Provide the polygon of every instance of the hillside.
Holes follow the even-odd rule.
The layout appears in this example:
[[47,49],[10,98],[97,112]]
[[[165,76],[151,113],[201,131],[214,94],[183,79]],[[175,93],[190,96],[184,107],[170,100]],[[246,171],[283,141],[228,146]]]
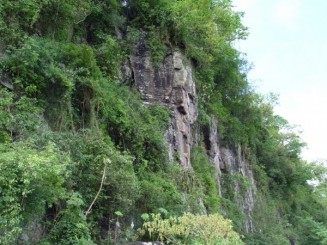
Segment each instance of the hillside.
[[294,128],[283,118],[274,113],[275,95],[264,96],[257,93],[246,78],[249,66],[242,53],[234,47],[234,41],[247,37],[247,28],[241,24],[242,13],[234,12],[231,0],[183,0],[179,1],[159,0],[22,0],[12,1],[0,1],[0,244],[123,244],[135,241],[161,241],[167,244],[309,244],[327,244],[327,206],[326,169],[321,163],[309,163],[300,158],[301,149],[305,146]]

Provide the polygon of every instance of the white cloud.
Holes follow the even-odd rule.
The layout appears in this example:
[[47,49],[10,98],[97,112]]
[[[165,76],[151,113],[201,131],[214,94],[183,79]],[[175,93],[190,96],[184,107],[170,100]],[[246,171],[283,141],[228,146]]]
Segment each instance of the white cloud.
[[283,26],[284,27],[292,30],[296,28],[298,20],[301,4],[301,0],[278,0],[275,6],[273,16],[276,22]]

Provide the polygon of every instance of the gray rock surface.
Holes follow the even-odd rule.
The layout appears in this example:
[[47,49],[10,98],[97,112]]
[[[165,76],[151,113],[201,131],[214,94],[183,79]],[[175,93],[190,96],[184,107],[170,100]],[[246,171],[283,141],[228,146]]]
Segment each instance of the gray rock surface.
[[234,191],[237,197],[236,202],[237,205],[242,211],[245,216],[246,221],[244,225],[245,231],[249,233],[254,231],[254,228],[252,220],[251,213],[254,207],[254,203],[256,190],[256,186],[254,180],[252,171],[250,169],[248,160],[245,157],[239,145],[234,148],[229,148],[221,147],[221,161],[225,171],[230,175],[235,176],[235,174],[238,174],[248,181],[248,185],[245,192],[242,191],[241,188],[242,183],[239,181],[234,182]]
[[249,163],[241,149],[240,145],[232,146],[227,147],[222,145],[219,138],[218,125],[218,120],[212,117],[211,124],[207,127],[202,129],[202,131],[209,158],[216,168],[217,172],[216,178],[219,189],[219,195],[222,196],[222,192],[221,190],[225,184],[232,184],[230,183],[223,183],[222,176],[222,172],[232,176],[238,175],[247,180],[248,184],[245,192],[241,190],[241,184],[238,180],[233,183],[234,194],[237,196],[236,200],[237,204],[245,215],[246,223],[244,224],[246,232],[253,232],[254,230],[251,214],[254,207],[254,203],[256,188],[252,172],[250,168]]
[[12,90],[14,89],[12,81],[9,77],[9,76],[5,74],[6,75],[0,75],[0,84],[7,88],[8,89]]
[[218,124],[218,120],[213,118],[210,125],[196,130],[192,130],[192,126],[196,121],[198,117],[198,109],[195,83],[192,74],[192,67],[185,59],[179,51],[171,51],[167,53],[162,62],[154,67],[151,57],[151,52],[145,43],[144,37],[135,48],[135,52],[130,58],[130,69],[125,64],[122,70],[124,78],[134,79],[135,84],[139,90],[145,104],[153,104],[153,103],[165,105],[170,108],[172,117],[171,122],[165,133],[166,142],[167,140],[169,160],[178,159],[184,168],[192,168],[190,154],[192,146],[201,144],[201,134],[203,136],[208,155],[211,161],[216,168],[217,172],[216,179],[219,189],[218,195],[222,195],[221,191],[223,187],[222,172],[243,177],[248,180],[249,185],[245,193],[241,189],[241,183],[235,182],[233,188],[237,198],[236,203],[243,212],[246,218],[245,231],[250,232],[254,230],[251,215],[254,205],[254,200],[256,189],[252,172],[249,167],[249,163],[244,155],[240,146],[227,147],[222,145],[219,139]]
[[134,55],[130,57],[131,68],[135,84],[141,93],[142,98],[145,104],[150,104],[155,103],[167,105],[172,112],[172,117],[171,122],[166,132],[165,136],[169,151],[169,159],[173,160],[176,155],[183,167],[187,168],[191,168],[190,157],[190,152],[192,144],[192,139],[191,126],[196,121],[198,114],[195,85],[192,75],[192,67],[184,61],[183,56],[179,51],[169,51],[163,61],[158,66],[154,66],[151,59],[151,53],[143,40],[136,46]]
[[42,226],[41,219],[40,217],[36,217],[32,219],[23,227],[23,231],[20,235],[19,240],[23,244],[27,243],[25,244],[35,243],[41,240],[44,234],[44,227]]

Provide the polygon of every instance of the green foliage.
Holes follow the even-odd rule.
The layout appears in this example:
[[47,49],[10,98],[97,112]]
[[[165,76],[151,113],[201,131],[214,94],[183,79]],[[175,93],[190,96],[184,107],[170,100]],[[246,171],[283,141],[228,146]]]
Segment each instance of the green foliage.
[[[113,36],[118,34],[125,26],[125,17],[122,13],[121,7],[122,7],[120,0],[103,0],[99,1],[89,0],[81,0],[82,4],[79,10],[81,15],[79,15],[78,19],[70,29],[68,33],[69,33],[69,40],[70,39],[77,43],[86,42],[92,45],[99,45],[103,44],[104,40],[109,35]],[[77,0],[76,3],[78,5],[80,4]]]
[[245,30],[240,21],[240,14],[232,11],[231,8],[231,1],[226,0],[213,2],[210,0],[203,0],[201,1],[179,1],[171,5],[171,10],[173,22],[174,34],[173,40],[179,44],[185,45],[186,53],[189,57],[195,59],[199,66],[208,66],[226,46],[230,45],[230,42],[238,38],[243,38],[245,35]]
[[199,147],[199,148],[192,148],[192,154],[191,158],[193,167],[196,175],[199,179],[201,183],[204,188],[204,192],[205,196],[204,203],[209,213],[214,213],[219,211],[219,207],[218,190],[217,183],[215,178],[217,174],[215,168],[209,160],[206,153],[204,149]]
[[70,195],[66,203],[67,207],[57,214],[56,221],[50,232],[49,240],[53,242],[67,245],[74,244],[94,244],[91,240],[90,233],[87,222],[86,223],[86,218],[81,208],[85,206],[83,201],[79,193],[75,192]]
[[221,189],[222,197],[220,201],[221,208],[226,217],[232,220],[236,230],[239,232],[244,232],[244,226],[245,216],[242,210],[237,204],[242,199],[248,194],[247,192],[250,184],[247,176],[244,176],[238,172],[234,173],[230,170],[227,170],[227,172],[221,174]]
[[138,44],[138,43],[141,39],[143,34],[142,31],[137,28],[130,26],[129,25],[126,29],[126,41],[129,47],[127,49],[128,52],[132,52],[133,51],[133,47]]
[[133,157],[125,153],[120,153],[115,147],[110,138],[103,135],[100,131],[94,130],[86,130],[77,134],[65,133],[45,135],[41,138],[49,138],[56,142],[62,151],[67,151],[71,153],[71,158],[74,163],[70,167],[72,172],[72,176],[69,181],[70,188],[77,190],[81,194],[86,205],[91,203],[99,188],[104,166],[103,160],[109,158],[110,162],[107,167],[106,176],[102,192],[98,199],[96,204],[101,207],[98,214],[95,212],[95,216],[100,215],[104,215],[100,212],[109,213],[113,213],[118,210],[127,214],[138,196],[138,181],[134,172],[133,163]]
[[220,201],[220,206],[225,217],[233,221],[233,227],[234,225],[236,231],[240,233],[240,234],[244,233],[244,222],[245,218],[244,214],[241,209],[235,202],[235,200],[230,200],[228,196],[225,197],[227,198],[221,198]]
[[[125,2],[116,0],[39,0],[0,1],[0,146],[0,243],[14,244],[23,229],[37,217],[45,228],[43,243],[78,244],[104,244],[132,241],[135,230],[129,226],[134,221],[137,228],[141,225],[140,213],[161,213],[167,220],[155,215],[144,229],[155,229],[160,238],[169,242],[196,244],[212,243],[241,244],[238,235],[231,230],[230,223],[217,215],[181,215],[186,211],[199,214],[220,212],[219,208],[233,221],[237,230],[243,232],[244,215],[235,202],[248,191],[249,180],[241,174],[224,174],[221,183],[223,197],[218,197],[217,174],[204,149],[199,147],[192,150],[192,163],[194,171],[183,169],[175,163],[168,163],[166,147],[163,135],[170,122],[170,110],[160,105],[144,105],[136,89],[121,83],[121,65],[141,39],[151,51],[154,66],[159,65],[167,53],[177,48],[186,54],[195,71],[200,116],[199,127],[209,125],[212,117],[219,118],[218,130],[222,144],[240,144],[250,160],[258,191],[255,209],[252,214],[255,231],[251,234],[244,234],[247,244],[287,244],[291,241],[306,244],[326,244],[326,170],[322,167],[302,161],[300,155],[303,144],[294,128],[283,119],[273,113],[274,96],[264,98],[253,91],[246,76],[249,67],[241,53],[234,48],[233,41],[246,37],[246,29],[241,22],[242,13],[234,12],[231,0],[188,0],[180,1],[158,0],[130,0]],[[85,213],[99,190],[98,194],[90,213]],[[308,185],[309,180],[316,180],[317,186]],[[222,229],[228,232],[222,237]],[[101,178],[105,171],[103,184]]]
[[154,65],[157,66],[158,66],[159,63],[162,62],[166,54],[166,47],[162,40],[163,38],[159,35],[162,34],[155,29],[157,28],[152,27],[152,31],[151,29],[147,34],[147,42],[146,42],[151,51],[151,57]]
[[86,17],[90,14],[92,5],[90,0],[77,0],[79,1],[71,0],[67,1],[59,0],[42,0],[38,1],[28,0],[21,0],[13,2],[8,0],[0,2],[0,33],[4,38],[4,42],[9,45],[13,42],[18,42],[27,35],[32,33],[43,34],[41,35],[61,40],[66,40],[70,38],[73,27],[84,21]]
[[13,78],[13,83],[16,89],[18,89],[30,96],[37,95],[35,96],[40,96],[40,92],[44,94],[48,84],[54,84],[58,83],[62,87],[71,89],[73,85],[69,75],[67,73],[62,73],[62,64],[57,63],[58,53],[60,48],[57,43],[37,38],[30,38],[25,41],[23,45],[17,48],[12,48],[7,50],[6,54],[2,60],[0,66],[3,73],[8,75]]
[[0,88],[0,127],[0,142],[6,142],[10,140],[10,137],[25,137],[32,132],[35,132],[37,127],[40,127],[43,123],[39,115],[42,111],[41,107],[37,105],[37,100],[29,98],[25,96],[15,99],[13,93],[6,90],[7,89]]
[[122,59],[122,53],[119,47],[114,39],[110,36],[106,36],[104,42],[97,48],[96,52],[97,64],[101,70],[103,74],[108,76],[114,79],[119,79],[120,75],[119,73],[120,67],[120,63]]
[[73,27],[79,24],[84,21],[86,17],[90,14],[92,7],[92,0],[70,0],[66,1],[62,0],[44,0],[42,8],[40,14],[42,17],[36,24],[35,28],[39,30],[44,36],[50,37],[53,39],[65,41],[70,39],[71,33],[73,31]]
[[16,240],[21,230],[21,224],[28,221],[33,215],[40,216],[44,215],[46,207],[50,207],[64,196],[66,191],[63,185],[65,180],[70,174],[67,168],[70,161],[69,156],[59,151],[54,143],[49,142],[42,149],[38,149],[33,142],[26,141],[8,145],[0,144],[0,171],[1,200],[0,205],[1,220],[0,227],[0,242],[7,244]]
[[1,89],[0,92],[1,93],[0,100],[0,119],[0,142],[7,142],[5,141],[9,140],[10,136],[9,132],[5,129],[10,125],[11,119],[9,112],[9,109],[13,102],[13,94],[4,89]]
[[[141,180],[141,198],[138,204],[142,211],[147,213],[151,212],[158,211],[158,208],[163,207],[172,212],[176,212],[178,213],[182,211],[182,196],[178,189],[176,184],[172,181],[167,181],[165,177],[168,176],[163,174],[162,178],[159,174],[150,173],[146,174],[144,174]],[[146,198],[146,202],[144,199],[142,198]]]
[[231,221],[224,219],[220,214],[202,215],[195,215],[190,213],[186,213],[182,216],[178,217],[173,216],[167,219],[162,219],[160,214],[151,214],[151,221],[145,222],[142,229],[139,231],[141,235],[148,233],[153,240],[159,240],[167,243],[168,244],[234,244],[232,245],[243,244],[238,234],[234,231],[232,229]]
[[6,1],[1,1],[0,6],[0,35],[4,38],[3,41],[7,43],[11,41],[17,41],[23,35],[31,29],[40,16],[40,11],[43,1],[23,0],[15,1],[16,2],[4,0]]
[[136,205],[141,213],[148,213],[159,212],[165,215],[181,215],[185,210],[196,213],[202,213],[205,211],[201,200],[203,197],[203,191],[198,180],[192,171],[182,169],[182,167],[173,162],[168,164],[161,171],[155,172],[151,172],[147,166],[147,162],[143,162],[138,172],[141,186],[141,195]]
[[94,102],[96,109],[102,114],[101,119],[105,128],[114,141],[121,149],[128,150],[135,158],[136,163],[139,165],[142,158],[148,161],[150,168],[154,170],[159,168],[166,160],[166,149],[162,136],[163,132],[169,121],[169,111],[168,109],[158,105],[143,106],[137,94],[130,91],[126,86],[113,82],[109,82],[103,79],[99,81],[99,86],[96,90],[96,94]]
[[[327,177],[326,160],[325,163],[323,162],[312,164],[312,171],[314,174],[314,178],[311,179],[316,182],[316,185],[314,189],[314,193],[316,197],[317,202],[322,206],[322,210],[326,210],[327,206]],[[318,216],[320,216],[319,213]],[[326,224],[326,219],[325,222]]]
[[313,218],[309,216],[310,217],[297,217],[296,221],[298,222],[298,226],[301,244],[307,245],[308,244],[313,244],[311,245],[319,244],[323,245],[327,244],[327,226],[314,220]]
[[118,211],[117,211],[114,213],[118,216],[116,217],[123,217],[123,216],[122,212]]
[[291,234],[292,230],[291,224],[289,224],[287,220],[280,216],[279,212],[276,206],[278,205],[277,201],[268,196],[264,196],[258,193],[253,212],[253,220],[255,227],[257,227],[256,231],[251,234],[246,234],[245,239],[246,244],[283,244],[289,244],[291,240],[295,241],[294,234]]
[[111,207],[107,208],[113,209],[114,207],[118,209],[124,213],[128,214],[134,206],[136,201],[139,196],[140,188],[140,184],[135,174],[133,166],[132,157],[126,155],[120,154],[116,153],[111,156],[112,163],[108,167],[108,174],[106,183],[108,192],[107,193],[108,197],[109,197],[107,202]]
[[232,172],[222,173],[222,181],[224,186],[227,186],[221,191],[223,192],[223,196],[229,199],[230,200],[235,201],[244,196],[244,195],[248,190],[250,184],[249,181],[248,177],[241,174],[237,172],[235,173]]
[[8,50],[7,55],[3,58],[1,63],[2,73],[12,73],[15,77],[16,73],[18,75],[14,82],[17,87],[16,83],[20,87],[25,85],[27,93],[34,93],[36,89],[36,84],[33,83],[37,82],[39,83],[44,80],[43,76],[36,74],[40,72],[38,68],[44,69],[41,63],[39,68],[38,65],[38,59],[39,55],[42,51],[47,52],[47,49],[39,50],[43,45],[39,45],[35,43],[34,39],[32,39],[23,46],[19,48],[13,48],[13,50]]
[[[307,163],[301,161],[296,163],[297,169],[287,174],[287,182],[283,184],[283,189],[274,181],[279,181],[279,179],[272,179],[268,176],[270,172],[264,172],[262,168],[257,168],[260,172],[256,179],[260,180],[261,185],[257,197],[255,204],[255,208],[252,213],[254,225],[261,228],[254,233],[245,235],[247,244],[289,244],[289,242],[300,242],[300,244],[320,244],[319,241],[324,239],[324,230],[326,226],[326,221],[325,208],[321,202],[321,198],[307,182],[314,177],[312,169],[317,169],[312,165],[307,165]],[[276,172],[275,178],[282,174]],[[293,164],[290,161],[285,164]]]

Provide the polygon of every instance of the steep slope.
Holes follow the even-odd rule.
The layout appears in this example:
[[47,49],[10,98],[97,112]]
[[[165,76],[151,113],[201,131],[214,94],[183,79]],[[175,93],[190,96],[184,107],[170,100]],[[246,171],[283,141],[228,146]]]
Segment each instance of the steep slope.
[[[326,171],[324,167],[303,161],[300,156],[303,143],[294,129],[282,118],[273,112],[274,97],[267,98],[254,92],[247,79],[248,66],[244,56],[232,45],[235,40],[246,37],[246,29],[241,22],[242,13],[234,12],[231,0],[172,1],[166,0],[99,0],[41,0],[0,1],[0,131],[0,244],[119,244],[137,240],[159,240],[174,244],[325,244],[327,240]],[[319,182],[317,188],[307,183],[312,178]]]
[[[208,127],[196,128],[198,117],[198,107],[195,83],[193,79],[193,69],[188,60],[178,51],[171,50],[167,52],[163,61],[155,66],[153,63],[150,48],[146,46],[144,37],[136,46],[132,55],[129,69],[132,73],[130,79],[134,79],[133,81],[137,87],[145,104],[159,104],[167,106],[171,112],[171,121],[165,133],[165,137],[168,145],[168,153],[170,162],[177,159],[184,168],[192,168],[191,157],[191,148],[205,145],[208,155],[217,172],[216,180],[218,187],[218,191],[217,195],[222,195],[222,190],[224,184],[234,194],[237,205],[242,211],[245,217],[245,232],[253,232],[253,227],[251,214],[254,204],[255,187],[253,175],[250,169],[248,161],[244,156],[240,145],[227,148],[221,145],[218,130],[217,120],[213,120]],[[242,185],[241,180],[230,183],[225,183],[222,179],[222,170],[226,175],[235,176],[240,176],[249,182],[245,190],[241,191]]]

